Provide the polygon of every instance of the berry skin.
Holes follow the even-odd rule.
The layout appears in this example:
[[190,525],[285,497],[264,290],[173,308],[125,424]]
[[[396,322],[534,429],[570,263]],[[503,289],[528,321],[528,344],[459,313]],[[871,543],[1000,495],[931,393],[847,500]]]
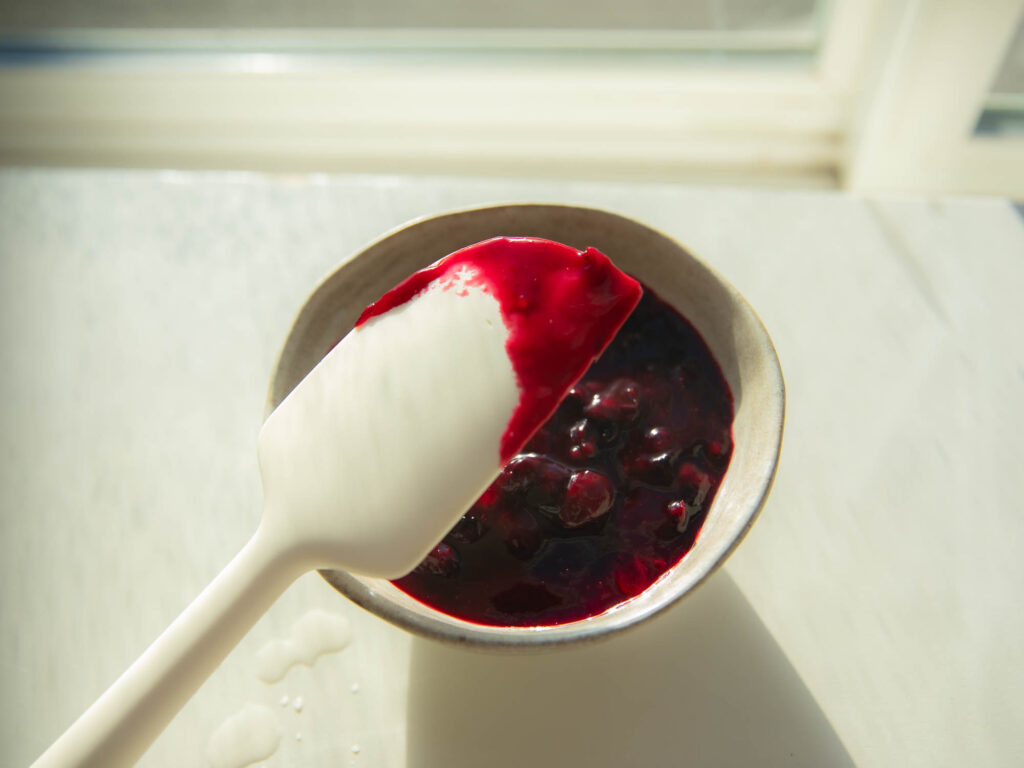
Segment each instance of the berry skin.
[[675,522],[676,530],[682,532],[686,528],[692,509],[684,500],[679,499],[668,502],[665,507],[665,511]]
[[671,429],[663,426],[656,426],[648,429],[631,443],[623,453],[622,466],[624,473],[636,481],[653,487],[667,490],[675,481],[675,465],[680,449],[678,437]]
[[566,528],[576,528],[598,519],[610,511],[614,498],[614,489],[609,479],[597,472],[585,470],[576,473],[570,478],[565,498],[559,513],[559,520]]
[[565,495],[566,488],[571,472],[566,466],[549,458],[532,454],[524,454],[516,457],[506,465],[497,483],[505,495],[507,506],[520,506],[535,511],[556,515]]
[[640,407],[640,390],[638,385],[630,379],[618,379],[608,387],[593,396],[590,402],[584,409],[584,414],[591,418],[616,424],[620,426],[627,426],[638,418]]
[[597,428],[587,419],[583,419],[573,424],[569,431],[569,454],[573,460],[582,461],[593,457],[597,452],[600,434]]
[[414,573],[427,574],[452,578],[458,574],[460,567],[459,557],[457,551],[447,543],[442,542],[435,546],[419,565],[415,568]]
[[515,456],[504,467],[498,479],[495,483],[502,492],[508,494],[514,494],[528,487],[534,477],[548,460],[543,456],[528,453]]
[[566,393],[565,402],[575,403],[580,405],[589,402],[598,389],[593,382],[579,381]]
[[597,446],[594,442],[586,441],[577,445],[573,445],[569,451],[570,456],[573,460],[581,462],[593,457],[597,451]]
[[666,489],[673,484],[675,452],[663,452],[654,454],[644,454],[624,459],[623,469],[633,479],[653,487]]
[[680,450],[678,438],[670,428],[662,426],[654,426],[643,433],[640,445],[641,450],[646,453],[673,453],[677,455]]
[[638,595],[652,582],[646,566],[636,555],[620,554],[613,572],[613,580],[618,591],[625,597],[632,597]]
[[514,458],[505,466],[497,483],[502,492],[530,506],[554,511],[561,502],[564,495],[570,472],[566,467],[546,457],[533,454],[522,454]]

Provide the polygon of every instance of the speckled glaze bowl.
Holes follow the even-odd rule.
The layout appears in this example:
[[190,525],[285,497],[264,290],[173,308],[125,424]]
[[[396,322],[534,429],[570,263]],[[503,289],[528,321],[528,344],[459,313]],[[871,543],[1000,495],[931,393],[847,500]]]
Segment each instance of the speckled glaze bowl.
[[451,643],[516,650],[595,640],[636,625],[684,597],[720,566],[746,534],[762,508],[774,477],[782,439],[785,400],[783,379],[774,346],[755,312],[733,287],[674,240],[635,221],[603,210],[544,204],[508,204],[442,214],[408,223],[377,240],[334,271],[311,293],[289,331],[271,380],[267,414],[295,387],[335,341],[350,330],[362,309],[411,273],[464,246],[496,236],[537,236],[583,248],[591,245],[606,254],[617,265],[657,291],[695,326],[715,356],[735,397],[734,452],[726,474],[693,549],[643,593],[595,617],[553,627],[487,627],[454,618],[419,603],[384,580],[367,578],[339,571],[321,572],[329,583],[354,602],[383,619],[417,634]]

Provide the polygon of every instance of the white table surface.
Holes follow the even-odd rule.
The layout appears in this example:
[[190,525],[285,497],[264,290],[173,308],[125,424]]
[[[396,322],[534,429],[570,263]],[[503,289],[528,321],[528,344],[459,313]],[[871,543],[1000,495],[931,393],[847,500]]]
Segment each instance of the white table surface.
[[[657,622],[608,643],[567,653],[510,659],[463,652],[415,641],[345,602],[313,574],[296,583],[238,647],[146,755],[142,766],[203,766],[210,734],[249,703],[270,707],[284,737],[266,766],[707,765],[1015,766],[1024,764],[1024,568],[1024,225],[1010,202],[984,199],[864,199],[837,193],[584,183],[152,172],[0,171],[0,680],[0,766],[27,765],[122,671],[240,548],[259,520],[260,492],[254,449],[271,365],[293,315],[317,280],[371,239],[410,218],[491,201],[542,201],[590,204],[627,214],[674,235],[717,268],[751,300],[775,340],[788,386],[787,434],[775,489],[757,525],[722,573]],[[255,676],[254,655],[314,607],[351,620],[353,644],[268,686]],[[282,697],[304,699],[302,711],[278,705]]]

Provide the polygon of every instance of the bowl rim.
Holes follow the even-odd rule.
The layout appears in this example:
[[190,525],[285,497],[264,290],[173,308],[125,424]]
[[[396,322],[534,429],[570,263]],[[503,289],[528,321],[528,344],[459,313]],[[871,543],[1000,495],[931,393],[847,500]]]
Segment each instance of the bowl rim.
[[596,207],[560,203],[504,202],[460,208],[416,217],[390,229],[358,250],[331,270],[309,293],[294,316],[274,362],[266,401],[265,416],[276,406],[274,399],[283,363],[300,319],[319,294],[333,284],[347,265],[363,257],[389,240],[417,228],[468,215],[481,215],[511,209],[546,209],[595,215],[644,229],[666,241],[690,259],[727,293],[737,308],[746,314],[756,335],[766,376],[770,378],[775,413],[767,416],[764,423],[776,434],[760,466],[755,494],[739,528],[724,544],[709,552],[691,571],[691,578],[678,591],[668,592],[657,601],[651,601],[640,610],[627,614],[616,611],[633,600],[625,601],[599,615],[601,622],[596,624],[593,617],[561,625],[537,627],[498,627],[476,624],[449,616],[428,606],[429,611],[445,619],[411,612],[351,574],[340,570],[321,570],[320,574],[332,587],[359,606],[394,625],[420,636],[452,644],[488,649],[520,651],[590,642],[612,636],[644,622],[687,596],[716,571],[743,540],[761,513],[776,477],[784,429],[786,399],[784,381],[776,349],[762,321],[745,297],[717,271],[676,239],[647,224],[613,211]]

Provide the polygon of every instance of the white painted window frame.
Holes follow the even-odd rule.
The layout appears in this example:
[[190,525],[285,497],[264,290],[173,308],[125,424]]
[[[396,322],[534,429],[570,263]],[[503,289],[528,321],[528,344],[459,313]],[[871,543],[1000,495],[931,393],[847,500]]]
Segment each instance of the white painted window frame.
[[[513,53],[488,58],[441,52],[455,41],[438,38],[431,52],[403,50],[400,36],[390,41],[390,56],[366,50],[316,54],[310,60],[287,50],[249,56],[240,47],[225,66],[222,57],[151,55],[93,59],[88,66],[33,66],[0,71],[0,162],[12,163],[341,172],[410,173],[701,181],[835,187],[840,181],[860,190],[903,189],[1021,193],[1012,182],[999,183],[999,168],[1017,168],[1003,142],[975,140],[961,128],[972,120],[1012,28],[1012,0],[832,0],[822,48],[813,67],[806,69],[753,65],[692,66],[669,57],[535,57]],[[929,83],[929,50],[957,32],[954,20],[968,13],[979,34],[967,47],[968,66],[958,69],[958,87],[970,91],[945,118],[928,125],[929,139],[905,129],[911,108],[941,113],[944,93]],[[662,35],[665,47],[707,45],[696,36]],[[643,48],[642,35],[622,37],[622,47]],[[488,43],[509,46],[511,38],[501,32]],[[941,149],[946,161],[938,166],[930,159]],[[337,43],[322,37],[324,52]]]
[[1017,29],[1024,7],[1020,0],[987,0],[975,3],[958,0],[910,0],[890,5],[879,28],[888,38],[879,40],[875,71],[865,74],[865,96],[852,123],[843,164],[845,186],[863,192],[973,193],[1001,195],[1024,201],[1024,141],[1019,137],[974,135],[974,131],[991,86]]

